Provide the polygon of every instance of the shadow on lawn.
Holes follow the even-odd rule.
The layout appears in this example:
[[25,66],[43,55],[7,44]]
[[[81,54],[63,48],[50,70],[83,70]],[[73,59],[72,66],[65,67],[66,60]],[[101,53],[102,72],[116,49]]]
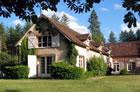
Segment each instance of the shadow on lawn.
[[20,92],[20,90],[14,89],[6,89],[5,92]]

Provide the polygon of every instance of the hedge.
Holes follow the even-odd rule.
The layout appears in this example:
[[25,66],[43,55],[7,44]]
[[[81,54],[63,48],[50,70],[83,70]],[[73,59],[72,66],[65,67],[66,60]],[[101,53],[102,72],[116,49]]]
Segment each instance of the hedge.
[[29,70],[27,66],[19,65],[15,66],[6,66],[4,71],[5,77],[5,78],[12,79],[19,79],[24,78],[22,79],[28,78],[28,76]]
[[69,64],[67,64],[63,62],[58,62],[60,63],[55,63],[51,65],[52,67],[51,77],[55,79],[76,79],[81,78],[84,72],[84,70],[80,68],[73,66]]
[[120,71],[120,75],[127,75],[128,73],[127,69],[123,68],[125,69],[123,69]]

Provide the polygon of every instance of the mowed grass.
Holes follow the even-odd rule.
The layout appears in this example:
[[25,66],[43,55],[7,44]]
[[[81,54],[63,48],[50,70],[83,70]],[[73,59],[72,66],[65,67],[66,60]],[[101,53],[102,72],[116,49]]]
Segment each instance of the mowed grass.
[[140,92],[140,76],[138,75],[134,75],[136,76],[107,76],[102,79],[96,79],[98,80],[93,79],[79,80],[44,80],[46,79],[40,80],[0,80],[0,92]]

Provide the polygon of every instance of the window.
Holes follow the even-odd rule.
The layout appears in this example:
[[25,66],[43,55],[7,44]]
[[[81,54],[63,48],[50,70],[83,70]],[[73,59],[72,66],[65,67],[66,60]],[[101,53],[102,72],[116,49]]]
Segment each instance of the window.
[[84,68],[85,66],[85,60],[84,56],[79,56],[79,66],[80,68]]
[[45,71],[45,58],[43,57],[41,57],[41,73],[43,73],[44,75]]
[[41,62],[40,69],[42,74],[47,74],[51,72],[52,70],[51,66],[49,65],[52,64],[53,60],[53,57],[51,56],[47,56],[45,57],[41,57]]
[[136,67],[136,63],[134,62],[129,62],[127,65],[127,70],[130,71],[134,71]]
[[119,63],[114,63],[114,71],[116,72],[120,71],[120,67]]
[[47,68],[47,73],[50,73],[52,70],[51,66],[49,65],[52,64],[52,56],[48,56],[47,59],[47,64],[46,62],[47,66],[46,64]]
[[46,36],[47,35],[44,35],[39,37],[38,39],[39,45],[37,46],[42,47],[51,47],[52,45],[52,37],[50,33]]

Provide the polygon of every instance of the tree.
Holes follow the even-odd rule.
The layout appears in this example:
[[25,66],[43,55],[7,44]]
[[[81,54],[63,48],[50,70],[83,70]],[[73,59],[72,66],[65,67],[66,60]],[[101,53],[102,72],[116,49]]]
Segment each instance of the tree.
[[101,31],[100,30],[100,24],[98,20],[98,17],[94,9],[91,13],[90,17],[88,21],[90,23],[89,27],[88,27],[92,35],[92,38],[95,42],[100,43],[104,42],[105,40],[103,35]]
[[116,43],[117,42],[116,39],[115,35],[113,31],[111,31],[109,37],[109,42],[112,43]]
[[4,25],[1,23],[0,26],[0,51],[6,51],[7,50],[6,43],[6,37]]
[[61,17],[60,23],[66,26],[68,25],[70,20],[69,19],[66,14],[63,14],[62,19]]
[[15,46],[16,42],[21,38],[22,34],[21,33],[22,29],[20,25],[17,25],[16,28],[11,28],[13,27],[8,28],[7,33],[7,41],[6,42],[7,46],[8,54],[15,55],[16,55],[17,50]]
[[131,30],[128,32],[127,41],[136,41],[136,37],[133,31]]
[[29,30],[29,29],[32,25],[32,23],[28,21],[27,21],[22,29],[22,34],[26,34],[24,33]]
[[55,13],[51,16],[52,19],[59,22],[59,18],[60,19]]
[[[0,5],[0,16],[6,17],[6,18],[11,16],[13,13],[20,18],[24,19],[28,21],[28,20],[32,20],[35,24],[36,23],[37,17],[35,9],[38,8],[40,8],[40,10],[47,10],[49,9],[53,11],[57,11],[57,7],[58,3],[63,2],[64,2],[64,4],[71,10],[76,12],[74,13],[79,13],[86,12],[90,11],[93,7],[93,6],[95,3],[99,3],[104,0],[61,0],[63,1],[59,0],[1,0]],[[136,19],[133,13],[133,12],[140,14],[140,9],[139,9],[140,7],[139,0],[123,0],[122,4],[124,8],[126,8],[128,12],[125,16],[124,22],[127,23],[128,23],[128,27],[135,26],[136,26]]]
[[124,0],[122,6],[123,4],[124,9],[125,7],[127,11],[128,11],[126,15],[124,17],[124,22],[127,23],[129,28],[133,26],[136,27],[137,23],[136,25],[137,21],[137,20],[134,14],[135,13],[136,14],[137,13],[140,17],[140,1],[138,0]]
[[122,42],[135,41],[137,40],[135,35],[133,31],[131,29],[129,32],[125,31],[122,31],[120,35],[120,41]]
[[139,28],[136,32],[136,38],[139,42],[140,40],[140,30]]
[[126,31],[121,31],[119,38],[120,41],[122,42],[126,42],[127,40],[128,32]]
[[55,13],[51,16],[51,20],[52,19],[59,22],[60,23],[66,26],[68,25],[69,21],[69,19],[66,14],[65,15],[64,13],[62,17],[58,17]]

